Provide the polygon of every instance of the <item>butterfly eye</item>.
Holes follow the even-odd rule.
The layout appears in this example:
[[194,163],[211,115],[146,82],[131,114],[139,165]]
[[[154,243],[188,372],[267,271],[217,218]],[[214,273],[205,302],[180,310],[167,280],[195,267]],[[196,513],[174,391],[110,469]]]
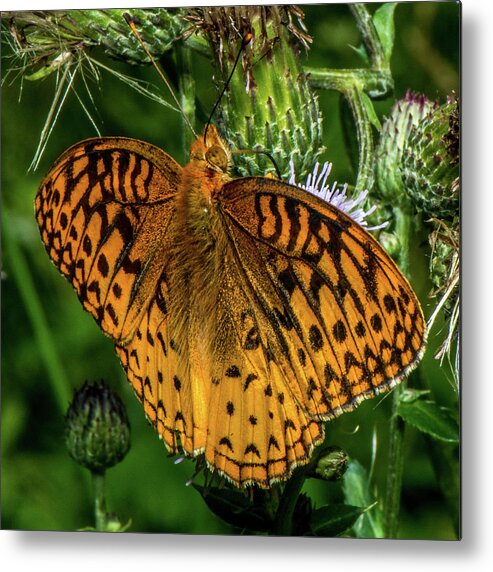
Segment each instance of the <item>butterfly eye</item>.
[[215,145],[207,149],[205,156],[208,163],[213,167],[221,171],[226,172],[229,164],[228,157],[226,153],[222,147]]

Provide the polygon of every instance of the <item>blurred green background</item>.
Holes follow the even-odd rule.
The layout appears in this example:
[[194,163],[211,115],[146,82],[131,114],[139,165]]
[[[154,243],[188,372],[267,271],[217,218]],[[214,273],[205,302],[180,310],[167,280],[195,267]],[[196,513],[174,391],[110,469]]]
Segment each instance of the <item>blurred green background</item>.
[[[93,524],[90,475],[69,458],[63,443],[63,417],[74,390],[86,380],[106,380],[119,394],[127,406],[132,428],[132,449],[122,463],[107,473],[108,507],[124,520],[132,519],[131,531],[190,533],[230,533],[235,531],[212,514],[196,491],[184,485],[195,469],[190,461],[175,465],[145,418],[114,353],[111,341],[103,336],[92,317],[83,311],[71,287],[52,265],[40,241],[32,204],[38,185],[54,160],[71,144],[96,134],[73,92],[68,95],[37,172],[28,172],[55,90],[55,75],[36,82],[20,81],[12,73],[2,85],[2,240],[3,260],[2,283],[2,528],[34,530],[73,530]],[[442,102],[448,93],[459,91],[459,6],[452,2],[408,2],[396,7],[396,40],[392,63],[396,100],[410,88]],[[80,81],[75,88],[97,122],[103,135],[121,135],[146,140],[160,147],[182,162],[186,161],[178,134],[183,127],[181,116],[141,96],[107,73],[99,84],[91,83],[92,103]],[[411,428],[407,430],[400,538],[455,539],[455,534],[431,466],[422,436]],[[314,39],[312,50],[302,56],[307,65],[340,68],[363,67],[357,53],[350,47],[360,45],[359,33],[346,4],[304,6],[307,27]],[[355,413],[347,414],[327,425],[327,444],[338,445],[368,468],[371,460],[372,437],[375,430],[378,444],[374,476],[376,491],[385,491],[386,435],[391,400],[377,399],[363,404]],[[334,162],[333,176],[340,181],[355,182],[343,144],[339,116],[340,96],[330,91],[318,94],[324,119],[325,159]],[[454,402],[450,371],[433,359],[433,351],[442,339],[433,332],[421,370],[422,379],[433,388],[435,397],[442,406]],[[206,59],[194,54],[194,72],[203,109],[210,110],[217,94],[210,79],[212,72]],[[412,278],[428,316],[434,305],[426,297],[429,290],[427,248],[424,244]],[[340,486],[312,480],[304,488],[318,506],[340,497]],[[125,73],[157,83],[156,73],[149,67],[139,68],[107,60],[103,54],[93,53],[94,57]],[[46,359],[57,360],[60,366],[57,387],[47,373]],[[375,103],[381,119],[389,111],[395,97]],[[7,46],[3,46],[2,80],[12,65]],[[41,322],[32,322],[33,311]]]

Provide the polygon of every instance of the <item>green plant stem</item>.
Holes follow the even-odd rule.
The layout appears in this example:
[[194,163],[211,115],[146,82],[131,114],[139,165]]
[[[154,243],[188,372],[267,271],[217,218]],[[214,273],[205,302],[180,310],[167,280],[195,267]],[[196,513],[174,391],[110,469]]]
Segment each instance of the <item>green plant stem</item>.
[[393,81],[391,73],[389,69],[380,69],[376,70],[372,69],[342,69],[310,68],[308,67],[303,69],[308,75],[308,80],[312,88],[334,90],[343,92],[350,87],[356,87],[365,92],[372,98],[383,98],[393,91]]
[[[397,538],[398,530],[404,461],[403,456],[403,445],[405,429],[405,423],[397,414],[397,410],[402,394],[406,387],[405,379],[393,390],[392,410],[389,431],[389,446],[384,522],[385,538]],[[396,234],[400,241],[400,248],[399,265],[404,274],[409,276],[409,241],[411,229],[411,217],[399,207],[394,207],[394,218],[396,226]]]
[[358,144],[358,153],[359,159],[357,179],[355,185],[355,197],[359,192],[372,188],[374,178],[373,167],[374,147],[372,129],[363,100],[363,94],[356,86],[346,89],[343,93],[345,98],[350,108],[355,122]]
[[107,531],[107,518],[105,492],[105,473],[92,472],[92,480],[94,500],[95,525],[96,531]]
[[30,269],[23,252],[12,233],[11,228],[11,216],[5,207],[2,215],[3,223],[4,248],[8,258],[6,269],[7,273],[11,272],[21,297],[33,330],[38,350],[46,368],[50,382],[61,412],[64,414],[71,398],[69,390],[69,384],[58,355],[53,340],[43,309],[36,290]]
[[372,68],[379,69],[387,67],[387,64],[383,47],[372,19],[371,15],[364,4],[350,4],[349,7],[355,19],[369,57]]
[[397,538],[399,519],[403,469],[403,445],[405,425],[403,420],[397,414],[397,407],[404,388],[404,382],[395,388],[393,393],[392,412],[390,423],[390,431],[387,476],[384,518],[384,524],[385,538],[392,539]]
[[273,535],[288,536],[292,535],[293,523],[293,517],[298,498],[305,480],[305,470],[301,468],[294,472],[291,478],[286,484],[282,495],[276,515],[272,531]]

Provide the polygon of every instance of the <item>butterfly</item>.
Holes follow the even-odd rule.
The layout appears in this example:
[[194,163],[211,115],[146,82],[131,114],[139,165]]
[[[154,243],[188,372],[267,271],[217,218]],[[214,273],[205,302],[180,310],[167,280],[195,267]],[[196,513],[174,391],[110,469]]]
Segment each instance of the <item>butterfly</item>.
[[211,124],[205,138],[198,137],[191,146],[190,161],[184,168],[162,150],[142,141],[119,137],[89,139],[72,146],[57,160],[41,184],[35,200],[36,217],[43,242],[52,261],[73,286],[83,306],[115,344],[116,351],[146,415],[170,452],[204,457],[208,466],[238,487],[256,486],[267,488],[288,478],[296,466],[309,463],[314,447],[324,440],[324,422],[356,407],[361,402],[391,389],[417,365],[425,349],[425,323],[419,301],[405,277],[374,237],[343,212],[309,192],[276,179],[264,177],[229,178],[230,151]]

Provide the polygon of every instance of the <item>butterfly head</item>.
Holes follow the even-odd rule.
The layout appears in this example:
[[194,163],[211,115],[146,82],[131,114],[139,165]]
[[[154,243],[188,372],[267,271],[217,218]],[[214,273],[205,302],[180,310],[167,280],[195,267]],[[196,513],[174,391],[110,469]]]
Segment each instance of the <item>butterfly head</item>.
[[210,125],[207,131],[206,141],[201,137],[197,138],[192,145],[190,154],[191,160],[204,161],[209,169],[222,173],[226,173],[230,164],[230,153],[228,148],[219,135],[214,125]]

